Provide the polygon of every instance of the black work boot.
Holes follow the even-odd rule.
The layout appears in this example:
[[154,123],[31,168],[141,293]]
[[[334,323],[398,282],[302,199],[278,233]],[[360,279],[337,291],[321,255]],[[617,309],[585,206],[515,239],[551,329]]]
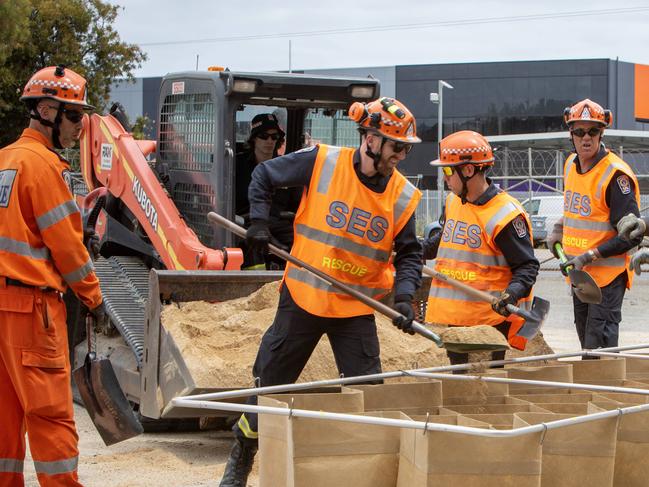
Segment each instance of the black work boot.
[[252,469],[254,458],[258,449],[258,445],[256,440],[251,440],[236,438],[231,449],[224,473],[220,483],[218,487],[246,487],[248,477]]

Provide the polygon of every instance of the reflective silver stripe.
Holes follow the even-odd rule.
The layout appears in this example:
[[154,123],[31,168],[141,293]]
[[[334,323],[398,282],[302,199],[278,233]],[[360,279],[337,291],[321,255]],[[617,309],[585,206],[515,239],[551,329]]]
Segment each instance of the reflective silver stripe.
[[475,252],[444,247],[440,247],[437,258],[445,258],[467,263],[474,263],[489,266],[508,266],[507,261],[503,255],[496,256],[492,256],[481,254]]
[[78,462],[78,456],[72,458],[63,460],[46,462],[33,460],[36,473],[43,473],[49,475],[54,475],[73,472],[77,470]]
[[41,248],[35,248],[30,246],[26,243],[15,240],[5,237],[0,237],[0,249],[8,252],[31,258],[41,260],[50,260],[50,254],[49,249],[45,247]]
[[[588,267],[592,266],[597,267],[626,267],[626,259],[622,257],[609,257],[607,258],[599,259],[587,265]],[[566,255],[569,260],[575,257],[575,256]]]
[[[433,297],[446,299],[462,301],[479,302],[484,302],[484,300],[476,297],[470,296],[463,292],[459,290],[452,288],[440,287],[436,285],[431,284],[429,294],[430,297]],[[500,296],[500,291],[485,291],[488,293],[496,297]]]
[[399,220],[406,209],[412,198],[415,193],[416,189],[410,182],[406,181],[406,183],[399,196],[394,206],[394,218],[393,220],[395,225]]
[[0,473],[23,473],[24,467],[24,462],[23,460],[8,458],[0,458]]
[[579,229],[599,231],[610,231],[614,230],[609,221],[603,222],[598,222],[581,219],[570,217],[564,217],[564,226],[572,228]]
[[564,177],[566,177],[568,174],[571,168],[571,167],[574,163],[574,161],[576,157],[576,155],[572,154],[574,155],[569,156],[567,160],[566,161],[564,173]]
[[296,233],[310,240],[316,241],[332,247],[343,249],[353,253],[359,256],[369,258],[381,262],[388,262],[391,255],[391,251],[385,251],[365,246],[336,235],[331,234],[327,232],[310,227],[304,224],[298,224],[296,227]]
[[90,272],[94,270],[94,266],[90,258],[86,263],[74,271],[63,275],[66,282],[70,284],[78,282],[84,279]]
[[332,146],[327,146],[327,154],[323,163],[323,166],[321,170],[317,188],[317,193],[326,194],[329,188],[341,149],[340,147]]
[[[334,293],[343,295],[347,295],[345,292],[337,290],[337,289],[309,272],[299,268],[291,267],[288,273],[288,277],[308,285],[314,288],[322,290],[330,293]],[[368,296],[373,297],[381,296],[386,294],[391,290],[387,289],[380,289],[347,283],[344,284]]]
[[72,214],[79,212],[79,209],[75,201],[71,200],[65,202],[37,218],[36,221],[39,228],[42,231],[67,217]]
[[513,211],[519,210],[514,203],[509,200],[502,208],[498,210],[486,224],[485,229],[489,236],[493,236],[493,232],[496,225],[507,215]]
[[604,173],[600,179],[598,183],[595,195],[597,199],[601,199],[601,190],[604,183],[608,178],[611,173],[614,169],[617,169],[614,164],[610,164],[606,169]]

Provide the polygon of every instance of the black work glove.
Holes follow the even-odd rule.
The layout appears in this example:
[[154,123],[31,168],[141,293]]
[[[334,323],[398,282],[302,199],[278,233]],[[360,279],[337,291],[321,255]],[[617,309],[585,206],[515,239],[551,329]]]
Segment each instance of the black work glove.
[[271,234],[269,228],[269,223],[265,220],[253,219],[250,226],[247,230],[245,239],[249,249],[254,250],[259,250],[265,253],[268,253],[268,245],[271,239]]
[[560,265],[561,272],[564,276],[568,276],[568,267],[573,266],[575,270],[581,270],[587,265],[591,263],[596,260],[596,256],[595,252],[591,249],[586,252],[579,255],[570,259],[564,263]]
[[557,259],[560,259],[554,247],[556,243],[561,243],[563,236],[563,219],[561,219],[554,224],[552,232],[548,235],[545,242],[548,248]]
[[509,317],[510,313],[507,309],[507,305],[511,304],[515,305],[518,300],[509,290],[504,290],[500,295],[496,301],[492,303],[492,309],[497,313],[505,317]]
[[415,331],[412,328],[412,324],[414,317],[414,311],[410,297],[406,295],[399,295],[395,297],[393,309],[402,315],[393,319],[393,324],[402,331],[411,335],[415,335]]
[[83,236],[83,240],[92,260],[96,260],[100,255],[100,240],[94,228],[88,227],[84,227]]
[[94,317],[95,321],[95,325],[101,328],[103,328],[109,318],[106,312],[103,302],[101,304],[94,308],[88,311]]

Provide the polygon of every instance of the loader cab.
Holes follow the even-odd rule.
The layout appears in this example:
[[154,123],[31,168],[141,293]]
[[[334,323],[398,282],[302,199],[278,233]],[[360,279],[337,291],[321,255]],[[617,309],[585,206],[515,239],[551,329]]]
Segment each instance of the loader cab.
[[323,143],[346,146],[357,146],[359,138],[353,122],[347,118],[347,109],[355,101],[366,102],[379,97],[379,84],[377,80],[366,78],[339,78],[286,73],[245,73],[226,71],[193,72],[168,75],[162,82],[159,104],[158,144],[157,148],[156,167],[179,211],[204,245],[214,248],[237,246],[234,238],[224,230],[215,228],[208,223],[206,216],[212,210],[234,220],[236,154],[244,150],[252,118],[258,113],[275,113],[286,134],[285,152],[291,152],[316,143]]

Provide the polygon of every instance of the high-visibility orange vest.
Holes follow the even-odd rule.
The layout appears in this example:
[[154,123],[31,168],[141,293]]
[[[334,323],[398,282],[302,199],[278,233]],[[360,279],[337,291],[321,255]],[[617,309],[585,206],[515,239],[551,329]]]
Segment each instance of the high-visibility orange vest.
[[[567,256],[573,257],[595,248],[617,235],[617,231],[610,223],[610,209],[606,202],[606,190],[610,184],[615,184],[613,177],[617,171],[621,171],[634,182],[636,202],[640,201],[639,185],[635,175],[629,165],[609,151],[606,156],[598,162],[586,174],[579,174],[575,162],[576,155],[572,154],[566,161],[564,169],[565,188],[564,193],[564,224],[562,245]],[[631,287],[633,275],[629,268],[630,254],[622,254],[594,261],[583,269],[591,275],[599,287],[607,286],[619,275],[626,270],[628,277],[627,288]]]
[[[384,296],[392,289],[394,278],[390,265],[394,239],[412,216],[422,195],[399,171],[394,171],[383,193],[376,193],[361,183],[354,169],[353,162],[354,149],[320,144],[308,190],[304,193],[294,222],[295,238],[291,253],[296,257],[373,298]],[[288,263],[283,277],[294,300],[302,308],[312,314],[325,317],[350,317],[372,313],[372,308],[347,295],[293,264]]]
[[[462,204],[459,197],[451,193],[446,198],[446,220],[435,263],[435,270],[479,290],[485,291],[494,296],[498,296],[507,288],[512,276],[512,272],[503,254],[496,244],[495,239],[502,229],[517,217],[522,216],[527,224],[527,229],[520,228],[521,233],[526,232],[532,242],[531,226],[528,216],[518,201],[502,190],[484,205]],[[454,326],[498,325],[507,319],[492,310],[490,303],[471,297],[442,281],[432,279],[427,306],[426,321]],[[530,308],[532,298],[531,294],[520,300],[517,305],[525,309]]]
[[90,310],[102,302],[101,292],[92,262],[83,243],[82,221],[79,209],[63,177],[63,172],[69,170],[69,166],[52,150],[48,148],[48,140],[36,130],[27,128],[16,142],[0,150],[0,276],[17,280],[29,285],[50,287],[64,292],[68,284]]

